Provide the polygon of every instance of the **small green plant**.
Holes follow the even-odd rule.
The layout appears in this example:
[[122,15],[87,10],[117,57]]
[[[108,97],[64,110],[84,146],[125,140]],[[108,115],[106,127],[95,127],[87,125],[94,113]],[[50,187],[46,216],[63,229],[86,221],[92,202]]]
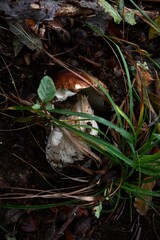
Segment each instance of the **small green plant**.
[[41,107],[42,107],[48,110],[51,110],[55,107],[49,102],[55,97],[55,93],[56,91],[55,86],[53,80],[48,76],[46,76],[42,78],[39,86],[38,90],[37,90],[40,101],[38,99],[36,103],[37,104],[35,104],[31,107],[36,110],[41,109]]

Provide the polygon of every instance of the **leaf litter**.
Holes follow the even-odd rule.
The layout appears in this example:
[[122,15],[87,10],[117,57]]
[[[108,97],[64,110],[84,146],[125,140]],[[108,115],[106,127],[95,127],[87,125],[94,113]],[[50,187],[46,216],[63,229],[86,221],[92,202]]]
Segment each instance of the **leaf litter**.
[[[120,192],[112,194],[112,183],[120,179],[122,173],[120,168],[114,166],[109,158],[102,159],[102,166],[90,159],[85,159],[83,165],[72,166],[64,171],[53,170],[47,162],[45,155],[46,138],[49,134],[50,130],[49,122],[39,117],[32,123],[19,123],[10,119],[13,113],[15,119],[21,116],[27,119],[29,113],[17,114],[9,111],[7,116],[2,113],[1,134],[2,151],[1,173],[2,177],[1,185],[2,191],[1,204],[14,210],[2,209],[1,220],[1,229],[0,236],[6,239],[79,239],[105,239],[117,238],[130,239],[140,236],[141,239],[156,237],[159,232],[157,216],[154,217],[152,210],[149,206],[158,200],[143,195],[148,201],[136,200],[136,208],[143,215],[147,215],[145,219],[140,218],[143,223],[139,222],[139,218],[134,208],[132,216],[134,221],[130,221],[129,211],[130,206],[121,198],[119,207],[114,211]],[[101,1],[48,1],[10,1],[4,1],[0,5],[0,10],[3,14],[1,26],[7,29],[0,28],[1,35],[0,52],[5,62],[1,61],[1,87],[6,97],[6,101],[1,104],[2,110],[11,105],[17,105],[25,101],[32,105],[36,100],[35,96],[40,81],[46,74],[54,80],[55,75],[62,70],[62,66],[82,69],[96,77],[106,84],[116,104],[122,104],[127,94],[126,84],[123,80],[123,71],[119,70],[118,55],[114,55],[108,41],[104,42],[97,34],[86,28],[86,23],[101,30],[102,34],[110,34],[115,37],[123,39],[125,43],[121,42],[123,48],[134,60],[132,66],[140,62],[143,67],[146,61],[149,69],[142,71],[141,80],[133,72],[139,93],[143,95],[143,88],[147,83],[147,97],[158,91],[157,82],[159,81],[154,68],[144,51],[151,51],[153,60],[157,61],[158,55],[156,44],[157,36],[153,38],[148,33],[150,28],[146,23],[138,22],[136,15],[123,16],[122,12],[119,13],[111,2]],[[91,105],[97,115],[104,116],[108,119],[113,117],[113,110],[106,102],[103,108],[94,109],[96,98]],[[69,100],[62,102],[51,102],[55,107],[69,109],[76,101],[76,95]],[[72,17],[65,15],[68,3],[77,7],[78,12]],[[31,31],[26,24],[25,19],[33,19],[38,26],[38,32]],[[54,93],[50,96],[46,95],[48,88],[42,92],[41,101],[46,102],[52,100]],[[63,5],[63,16],[59,17],[60,22],[52,25],[48,23],[58,17]],[[151,224],[147,217],[153,216],[154,229],[147,234],[146,228],[151,230]],[[21,99],[14,97],[15,91],[13,84],[13,78],[15,82]],[[103,192],[95,193],[97,189],[103,189],[105,184],[109,198]],[[119,135],[113,135],[115,145],[122,140]],[[158,188],[158,184],[154,180],[148,188],[152,193],[153,185]],[[151,106],[153,101],[153,95],[151,101],[144,100],[145,107]],[[76,202],[85,199],[86,209],[82,203],[78,206]],[[153,109],[158,118],[159,105]],[[141,47],[142,51],[139,55],[140,49],[134,48],[134,44]],[[122,27],[123,20],[127,25],[126,29]],[[141,40],[142,29],[145,37]],[[108,222],[104,226],[100,227],[101,223]],[[46,51],[50,52],[47,56],[43,53]],[[94,216],[100,217],[100,223]],[[15,209],[21,206],[24,210]],[[8,221],[12,214],[12,222]],[[87,9],[87,14],[84,13],[83,9]],[[86,89],[83,94],[89,94]],[[148,185],[141,185],[142,189]],[[113,22],[119,22],[118,26]],[[141,58],[144,57],[144,64]],[[5,215],[5,222],[2,220]],[[66,36],[70,36],[66,41]],[[57,65],[60,61],[61,66]],[[152,112],[150,116],[152,121]],[[42,30],[43,34],[39,35]],[[33,54],[38,51],[37,55]],[[113,190],[117,191],[118,187]],[[56,190],[60,191],[59,195]],[[26,53],[28,58],[26,61]],[[146,82],[143,82],[144,77]]]

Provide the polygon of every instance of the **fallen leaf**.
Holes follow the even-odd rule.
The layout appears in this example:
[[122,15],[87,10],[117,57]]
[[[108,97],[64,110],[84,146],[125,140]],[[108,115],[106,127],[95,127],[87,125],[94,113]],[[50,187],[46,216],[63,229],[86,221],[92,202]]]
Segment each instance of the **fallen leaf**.
[[[159,36],[160,34],[160,32],[156,29],[158,28],[153,27],[155,28],[151,27],[150,26],[149,33],[148,39],[150,40],[155,38]],[[157,18],[156,19],[154,22],[160,29],[160,16]]]
[[95,209],[93,209],[95,213],[95,217],[98,218],[99,218],[102,210],[102,202],[100,201],[98,205],[93,208]]
[[11,32],[16,36],[18,41],[22,43],[26,46],[31,50],[33,51],[34,50],[41,51],[43,46],[41,41],[39,37],[34,34],[29,32],[27,32],[27,31],[23,25],[23,24],[16,21],[8,21],[8,23],[10,27]]
[[[152,202],[152,197],[147,195],[142,195],[142,198],[136,197],[135,196],[134,206],[136,210],[140,215],[145,216],[147,215],[147,211],[148,211],[150,207],[150,203]],[[149,181],[151,182],[143,183],[141,186],[142,189],[147,190],[151,192],[153,189],[156,183],[156,181]],[[149,179],[147,178],[143,179],[145,180]]]
[[122,19],[122,18],[119,14],[117,10],[112,7],[109,3],[104,0],[99,0],[98,2],[100,6],[104,9],[104,11],[114,18],[114,22],[118,24],[119,24]]

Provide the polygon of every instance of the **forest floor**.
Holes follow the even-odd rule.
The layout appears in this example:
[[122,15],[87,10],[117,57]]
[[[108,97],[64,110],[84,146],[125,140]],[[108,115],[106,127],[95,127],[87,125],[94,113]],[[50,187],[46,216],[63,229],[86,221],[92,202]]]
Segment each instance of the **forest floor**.
[[[88,205],[66,196],[62,198],[50,195],[57,189],[78,189],[87,187],[87,183],[76,182],[72,178],[89,176],[91,182],[92,177],[89,172],[84,172],[73,165],[62,174],[52,168],[46,160],[45,150],[49,129],[49,124],[47,120],[40,121],[36,116],[31,122],[25,122],[33,114],[29,111],[18,111],[10,110],[11,106],[24,106],[35,103],[37,98],[37,90],[41,79],[46,75],[50,76],[53,80],[58,73],[64,70],[63,63],[71,69],[80,69],[102,81],[107,87],[116,104],[120,106],[124,99],[128,95],[123,69],[120,69],[119,54],[113,44],[87,26],[92,23],[93,28],[98,29],[107,36],[112,36],[120,47],[126,58],[127,63],[131,67],[133,61],[140,61],[148,64],[152,78],[159,74],[159,70],[142,54],[145,52],[149,53],[150,57],[159,64],[160,58],[159,36],[152,37],[150,31],[151,27],[142,16],[136,15],[136,25],[130,25],[122,20],[119,24],[115,23],[112,18],[106,14],[100,14],[98,7],[93,1],[63,1],[62,7],[58,10],[57,1],[46,1],[50,5],[44,5],[44,11],[39,10],[39,14],[35,13],[37,7],[43,5],[45,1],[36,1],[30,10],[26,7],[25,2],[21,0],[1,3],[0,11],[2,15],[0,19],[0,109],[0,190],[0,240],[54,240],[58,239],[75,240],[106,240],[115,239],[130,240],[151,240],[160,239],[160,215],[150,207],[145,217],[139,215],[131,202],[124,197],[117,208],[113,211],[108,211],[114,208],[116,199],[104,202],[100,218],[96,218],[92,205]],[[105,103],[96,106],[95,101],[91,105],[95,114],[110,120],[113,114],[113,109]],[[160,9],[159,3],[142,2],[140,8],[149,13],[153,21],[159,17]],[[37,40],[37,47],[34,46],[15,31],[14,26],[24,28],[31,40]],[[127,8],[134,8],[130,3]],[[54,59],[45,53],[46,50]],[[46,17],[45,13],[49,15],[49,21]],[[68,3],[70,4],[70,10],[67,9]],[[60,65],[55,59],[61,60]],[[41,43],[45,50],[41,50]],[[135,51],[135,46],[140,50]],[[48,11],[51,6],[52,12]],[[159,184],[157,179],[157,188]]]

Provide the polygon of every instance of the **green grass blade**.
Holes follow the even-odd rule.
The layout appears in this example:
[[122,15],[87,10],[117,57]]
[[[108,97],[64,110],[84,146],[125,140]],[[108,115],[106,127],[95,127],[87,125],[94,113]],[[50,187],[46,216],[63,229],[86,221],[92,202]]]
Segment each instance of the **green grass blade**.
[[[129,91],[129,96],[130,112],[130,120],[132,120],[133,110],[133,97],[132,86],[129,70],[127,63],[123,54],[120,48],[111,38],[111,37],[108,36],[104,34],[98,29],[95,27],[93,27],[89,25],[87,26],[90,28],[102,37],[107,39],[109,41],[115,46],[119,53],[123,63],[127,78]],[[110,96],[108,92],[106,92],[106,95],[109,99],[117,115],[119,120],[120,120],[119,111],[118,113],[116,107],[115,109],[115,104],[114,102]]]
[[150,191],[137,186],[138,185],[127,183],[128,182],[123,182],[123,185],[122,183],[121,188],[133,194],[138,197],[138,196],[145,195],[153,197],[160,197],[160,192],[158,191]]
[[153,21],[152,20],[149,16],[148,18],[148,15],[136,4],[133,0],[129,0],[140,13],[154,26],[159,33],[160,33],[160,29],[158,25]]
[[124,129],[105,119],[101,117],[85,113],[75,112],[69,111],[71,110],[61,109],[53,109],[52,112],[55,113],[63,114],[72,116],[76,116],[81,117],[87,120],[87,119],[90,120],[95,120],[95,121],[104,125],[114,130],[119,133],[131,143],[133,143],[134,139],[132,135]]
[[79,136],[83,139],[88,141],[88,145],[91,141],[91,143],[94,148],[94,145],[105,152],[109,153],[112,156],[116,157],[118,161],[119,158],[119,165],[121,162],[125,162],[128,165],[134,168],[135,166],[133,165],[135,165],[134,161],[133,161],[124,155],[117,147],[110,143],[109,143],[102,139],[91,135],[85,132],[77,130],[78,129],[72,128],[74,127],[63,122],[56,119],[56,121],[54,118],[54,123],[56,122],[59,128],[60,127],[64,127],[69,130],[73,132]]

